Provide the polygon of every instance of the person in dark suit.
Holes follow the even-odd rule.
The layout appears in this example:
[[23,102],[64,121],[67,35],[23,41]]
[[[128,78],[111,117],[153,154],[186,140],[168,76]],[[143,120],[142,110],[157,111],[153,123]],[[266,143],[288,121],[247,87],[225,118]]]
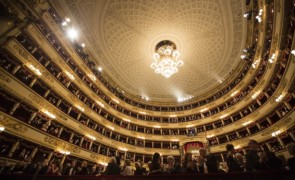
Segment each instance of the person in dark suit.
[[265,167],[264,163],[260,163],[262,162],[259,155],[262,153],[262,152],[257,141],[253,140],[249,140],[249,141],[248,145],[250,149],[247,153],[246,156],[246,171],[248,172],[252,172],[257,171],[266,170],[266,165]]
[[44,159],[42,163],[42,165],[41,163],[39,167],[40,169],[38,173],[40,175],[45,175],[47,171],[48,167],[48,160],[46,159]]
[[231,144],[227,144],[226,147],[226,149],[228,153],[226,159],[227,164],[228,168],[228,172],[242,172],[243,169],[242,169],[240,164],[238,160],[236,159],[235,154],[235,150],[233,145]]
[[175,162],[175,160],[173,156],[168,156],[167,159],[167,166],[164,171],[166,172],[164,173],[171,174],[182,174],[183,172],[182,168],[179,162]]
[[71,175],[69,176],[74,175],[75,175],[77,170],[76,166],[77,162],[76,160],[72,160],[71,164],[69,165],[71,166],[66,166],[64,169],[63,173],[61,174],[66,175]]
[[110,160],[110,163],[109,161],[107,168],[106,166],[106,170],[102,173],[105,175],[120,175],[120,168],[117,163],[116,160],[115,156],[114,158],[113,156]]
[[82,161],[81,165],[82,166],[78,167],[76,174],[77,175],[88,175],[89,174],[89,170],[87,166],[87,161]]
[[205,149],[201,148],[199,151],[200,155],[198,158],[199,168],[199,172],[202,173],[218,173],[218,162],[215,156],[211,154],[206,155],[208,154],[207,153]]
[[288,159],[288,160],[287,164],[289,168],[289,170],[294,171],[295,171],[295,145],[294,143],[290,143],[286,145],[286,148],[288,152],[292,157]]

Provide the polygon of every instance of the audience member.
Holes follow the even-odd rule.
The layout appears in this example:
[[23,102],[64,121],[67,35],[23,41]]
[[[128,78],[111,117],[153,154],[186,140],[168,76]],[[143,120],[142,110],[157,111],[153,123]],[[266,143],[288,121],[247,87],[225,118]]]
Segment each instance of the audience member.
[[248,144],[249,148],[249,150],[246,155],[246,170],[247,172],[251,172],[263,170],[266,170],[266,167],[264,163],[260,163],[263,162],[263,157],[260,157],[262,152],[257,141],[251,139]]
[[194,174],[198,173],[198,170],[195,162],[194,162],[192,158],[192,154],[190,153],[186,153],[182,158],[182,172],[186,174]]
[[233,145],[231,144],[227,144],[226,147],[226,149],[228,153],[226,159],[227,164],[228,168],[228,172],[242,172],[243,169],[242,168],[238,160],[236,159],[235,154],[235,150]]
[[144,175],[143,172],[143,170],[141,166],[140,162],[135,162],[135,168],[134,175]]
[[217,160],[215,156],[211,154],[207,155],[207,153],[205,149],[201,148],[199,151],[200,155],[198,158],[199,168],[199,172],[202,173],[218,173],[218,164]]
[[77,170],[76,166],[77,162],[76,160],[72,160],[70,165],[65,167],[63,171],[63,175],[71,175],[69,176],[74,175],[75,175]]
[[164,173],[173,174],[180,174],[182,173],[182,169],[180,164],[179,162],[175,162],[175,160],[173,156],[168,156],[167,159],[167,165],[164,171],[166,172]]
[[130,162],[130,160],[126,159],[124,163],[123,170],[124,171],[120,174],[128,176],[133,175],[132,168]]
[[288,152],[291,156],[291,158],[289,158],[287,162],[288,166],[291,171],[295,171],[295,145],[294,143],[290,143],[286,145],[286,148]]
[[163,172],[163,168],[161,164],[161,158],[160,154],[156,152],[157,153],[154,153],[150,167],[150,173],[148,174],[162,174]]
[[116,160],[116,158],[115,157],[111,157],[110,162],[109,162],[107,167],[106,168],[106,169],[103,174],[106,175],[120,175],[120,168],[117,163]]
[[60,170],[59,161],[55,160],[54,160],[50,162],[46,175],[61,175]]
[[82,161],[81,166],[77,168],[76,176],[77,175],[88,175],[89,173],[89,171],[87,165],[88,164],[87,161]]

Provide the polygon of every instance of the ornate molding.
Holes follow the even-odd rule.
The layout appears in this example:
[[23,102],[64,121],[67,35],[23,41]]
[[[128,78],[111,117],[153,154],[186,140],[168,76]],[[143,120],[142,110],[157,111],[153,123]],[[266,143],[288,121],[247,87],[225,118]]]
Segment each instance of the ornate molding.
[[60,140],[53,138],[49,136],[45,136],[44,138],[44,142],[51,145],[56,146],[56,148],[61,148],[65,150],[67,150],[74,153],[78,154],[82,151],[77,147],[68,143],[66,143]]
[[28,130],[28,128],[20,123],[15,121],[9,117],[2,114],[2,111],[0,115],[0,120],[2,125],[6,127],[5,128],[11,129],[20,133],[26,133]]
[[[7,76],[7,74],[2,71],[0,71],[0,79],[6,82],[6,83],[10,83],[11,82],[11,79],[9,78],[9,76]],[[2,83],[1,84],[2,84]],[[1,85],[2,86],[2,85]]]

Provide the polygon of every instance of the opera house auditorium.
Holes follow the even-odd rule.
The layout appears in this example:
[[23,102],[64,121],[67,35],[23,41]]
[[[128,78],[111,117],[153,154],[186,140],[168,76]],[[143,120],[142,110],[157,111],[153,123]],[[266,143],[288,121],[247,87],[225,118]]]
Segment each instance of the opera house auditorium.
[[279,180],[295,179],[295,38],[295,0],[0,0],[0,175],[0,179],[46,180],[119,179],[198,179],[222,180],[233,179],[245,180],[272,179]]

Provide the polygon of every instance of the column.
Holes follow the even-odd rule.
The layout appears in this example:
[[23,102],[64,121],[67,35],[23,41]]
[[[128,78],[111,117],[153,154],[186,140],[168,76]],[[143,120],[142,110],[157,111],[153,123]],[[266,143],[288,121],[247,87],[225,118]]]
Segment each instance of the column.
[[63,128],[62,126],[59,130],[59,132],[57,136],[57,137],[61,137],[60,136],[63,130]]
[[292,132],[289,132],[290,137],[294,140],[292,141],[295,141],[295,137]]
[[13,145],[8,154],[8,157],[12,157],[12,156],[16,149],[19,145],[20,141],[18,139]]
[[91,140],[89,144],[89,148],[87,149],[91,150],[93,144],[93,140]]
[[13,114],[15,110],[19,107],[20,103],[18,102],[17,104],[16,102],[9,113],[11,116]]
[[45,99],[47,97],[50,92],[50,90],[48,89],[43,96]]
[[35,111],[33,114],[32,112],[30,119],[28,121],[29,125],[31,122],[35,117],[37,113]]
[[83,136],[80,140],[80,142],[79,146],[82,146],[84,139],[84,138]]
[[60,162],[60,165],[63,166],[66,156],[65,154],[64,154]]
[[283,148],[285,148],[285,145],[280,137],[279,136],[277,137],[278,141]]
[[37,80],[37,78],[34,78],[29,85],[29,87],[32,87],[35,83]]
[[33,159],[38,149],[38,147],[35,147],[32,151],[30,155],[31,159]]
[[18,70],[19,70],[21,66],[19,65],[17,65],[12,71],[13,76]]
[[53,153],[54,152],[51,152],[48,154],[47,161],[50,162],[51,157],[52,159]]

